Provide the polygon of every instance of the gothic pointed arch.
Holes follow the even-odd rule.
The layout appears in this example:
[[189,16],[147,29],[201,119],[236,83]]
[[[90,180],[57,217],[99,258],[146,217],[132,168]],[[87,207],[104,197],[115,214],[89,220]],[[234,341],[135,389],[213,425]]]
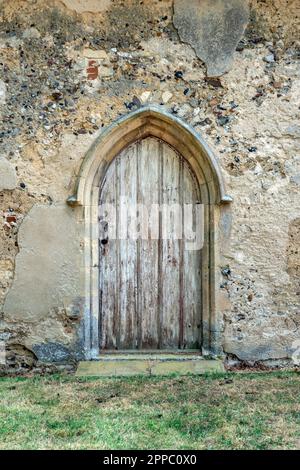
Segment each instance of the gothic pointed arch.
[[99,355],[99,271],[98,266],[99,254],[98,209],[100,188],[110,164],[120,152],[135,142],[150,137],[155,137],[167,143],[187,160],[197,179],[200,190],[201,202],[205,207],[204,223],[205,227],[204,239],[205,243],[202,249],[202,278],[200,286],[202,299],[202,351],[212,353],[220,353],[222,349],[221,342],[220,323],[216,306],[216,286],[217,272],[216,251],[217,239],[216,212],[221,204],[231,202],[231,198],[227,195],[220,167],[216,158],[201,136],[181,120],[155,106],[146,106],[119,119],[100,134],[88,151],[82,163],[76,178],[74,191],[67,201],[70,206],[82,208],[81,218],[84,222],[84,265],[85,303],[83,317],[83,331],[86,359],[96,359]]
[[172,146],[188,160],[197,177],[203,193],[204,201],[210,204],[226,203],[232,200],[226,193],[220,167],[215,156],[201,136],[180,119],[154,106],[146,106],[119,119],[106,129],[95,141],[87,153],[81,165],[75,185],[75,192],[67,201],[72,205],[85,205],[90,197],[91,189],[97,179],[110,163],[114,157],[124,148],[137,140],[150,136],[159,138]]

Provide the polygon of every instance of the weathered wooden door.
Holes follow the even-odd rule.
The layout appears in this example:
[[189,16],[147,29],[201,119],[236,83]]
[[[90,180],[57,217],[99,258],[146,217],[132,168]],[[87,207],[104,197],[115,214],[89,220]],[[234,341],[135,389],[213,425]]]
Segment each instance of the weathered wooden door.
[[[149,137],[129,146],[114,159],[107,172],[100,191],[100,207],[109,204],[116,207],[116,237],[110,238],[107,231],[108,227],[104,217],[100,216],[100,257],[99,261],[100,299],[100,349],[113,350],[156,350],[199,349],[201,344],[201,301],[200,250],[186,250],[186,239],[173,236],[178,219],[170,217],[167,229],[163,226],[161,214],[156,217],[158,205],[168,207],[182,207],[186,204],[196,204],[199,200],[199,189],[195,178],[187,162],[167,144],[155,138]],[[143,207],[150,214],[148,228],[141,221],[137,226],[147,231],[146,236],[133,236],[129,229],[132,222],[130,215],[125,219],[128,229],[124,236],[124,228],[119,228],[118,223],[124,211],[124,201],[135,208],[137,203],[140,219],[144,221]]]

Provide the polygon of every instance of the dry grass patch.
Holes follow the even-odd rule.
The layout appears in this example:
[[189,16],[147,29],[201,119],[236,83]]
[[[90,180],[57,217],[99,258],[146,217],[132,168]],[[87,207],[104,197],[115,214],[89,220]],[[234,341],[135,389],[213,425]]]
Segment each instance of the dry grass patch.
[[85,379],[67,376],[56,376],[25,378],[0,378],[0,449],[178,449],[285,449],[298,447],[300,436],[300,376],[295,372],[273,372],[266,373],[213,374],[202,376],[174,377],[152,377]]

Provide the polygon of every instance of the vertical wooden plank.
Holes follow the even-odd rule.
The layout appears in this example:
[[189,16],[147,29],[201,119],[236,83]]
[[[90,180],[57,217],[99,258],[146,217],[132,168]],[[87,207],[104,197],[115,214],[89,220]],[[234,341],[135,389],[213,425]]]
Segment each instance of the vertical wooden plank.
[[92,203],[90,208],[91,214],[91,220],[98,222],[96,223],[91,223],[90,226],[91,233],[90,242],[90,247],[92,255],[91,260],[91,267],[92,273],[90,287],[90,301],[91,307],[90,326],[91,350],[93,355],[98,355],[99,351],[99,248],[99,226],[98,220],[99,206],[99,187],[93,187],[91,199]]
[[[184,226],[184,233],[183,278],[183,287],[184,295],[183,299],[184,313],[184,339],[183,343],[185,348],[190,349],[199,349],[201,342],[201,250],[190,250],[192,240],[186,238],[188,227]],[[186,161],[183,170],[183,204],[192,204],[194,208],[193,215],[195,226],[190,228],[196,230],[196,206],[199,201],[199,193],[196,180]],[[185,223],[187,218],[185,217]]]
[[[128,230],[128,222],[125,227],[120,227],[121,230],[125,229],[123,235],[127,238],[119,240],[119,278],[118,282],[119,288],[119,316],[120,322],[119,343],[118,347],[121,349],[137,349],[137,317],[136,306],[137,284],[136,286],[137,255],[136,251],[137,247],[137,241],[132,239],[129,235]],[[118,219],[119,223],[125,224],[124,210],[136,204],[137,192],[137,144],[133,144],[120,155],[120,190],[119,194],[122,204],[119,204]],[[126,208],[121,205],[126,204]]]
[[184,159],[180,155],[179,178],[179,194],[181,221],[181,229],[182,227],[181,237],[179,241],[179,256],[180,260],[179,267],[179,349],[184,349],[185,347],[184,337],[185,321],[184,300],[185,294],[184,287],[184,259],[185,261],[184,252],[184,242],[183,238],[184,234],[184,213],[183,209],[184,199],[184,163],[185,165]]
[[[138,243],[139,249],[139,286],[138,290],[139,300],[139,307],[141,322],[141,330],[139,347],[142,349],[156,349],[159,347],[158,340],[158,239],[151,239],[151,234],[156,230],[156,226],[151,226],[150,213],[152,209],[152,204],[158,204],[158,198],[159,190],[158,186],[159,168],[159,147],[160,143],[157,139],[149,138],[140,142],[138,146],[138,203],[144,205],[146,209],[145,218],[148,213],[148,239],[140,239]],[[155,218],[153,222],[155,225]]]
[[[99,308],[100,314],[100,330],[99,334],[100,338],[100,349],[116,349],[117,345],[117,314],[117,301],[116,270],[117,248],[117,240],[108,238],[108,227],[100,214],[99,227],[99,268],[100,274],[99,278],[100,288],[100,304]],[[100,199],[100,204],[116,204],[116,164],[117,160],[114,160],[108,170],[102,189]]]
[[163,162],[162,169],[162,203],[167,211],[163,211],[162,222],[162,255],[161,292],[161,303],[162,307],[161,318],[161,343],[160,347],[163,349],[177,349],[179,345],[180,327],[179,329],[180,306],[180,240],[175,239],[175,227],[176,217],[171,216],[170,219],[167,214],[173,204],[178,210],[180,203],[180,179],[180,160],[175,152],[166,144],[162,144],[162,158]]

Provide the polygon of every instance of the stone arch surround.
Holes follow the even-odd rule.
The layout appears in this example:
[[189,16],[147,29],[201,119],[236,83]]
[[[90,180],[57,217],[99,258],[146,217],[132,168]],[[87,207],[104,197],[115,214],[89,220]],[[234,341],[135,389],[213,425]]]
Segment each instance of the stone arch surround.
[[159,138],[170,145],[187,159],[197,177],[201,194],[201,201],[205,207],[205,244],[202,255],[202,295],[202,319],[203,353],[218,353],[222,352],[218,314],[216,307],[216,257],[218,257],[217,239],[216,212],[220,210],[221,205],[231,202],[231,197],[227,195],[220,168],[216,158],[200,135],[184,122],[170,114],[162,111],[154,106],[146,106],[120,119],[107,128],[96,140],[87,153],[82,163],[77,176],[74,193],[68,198],[67,203],[73,207],[81,207],[84,221],[84,257],[85,289],[84,322],[84,346],[86,358],[92,359],[99,357],[99,306],[98,237],[98,204],[100,187],[108,167],[116,155],[129,145],[137,140],[152,136]]

